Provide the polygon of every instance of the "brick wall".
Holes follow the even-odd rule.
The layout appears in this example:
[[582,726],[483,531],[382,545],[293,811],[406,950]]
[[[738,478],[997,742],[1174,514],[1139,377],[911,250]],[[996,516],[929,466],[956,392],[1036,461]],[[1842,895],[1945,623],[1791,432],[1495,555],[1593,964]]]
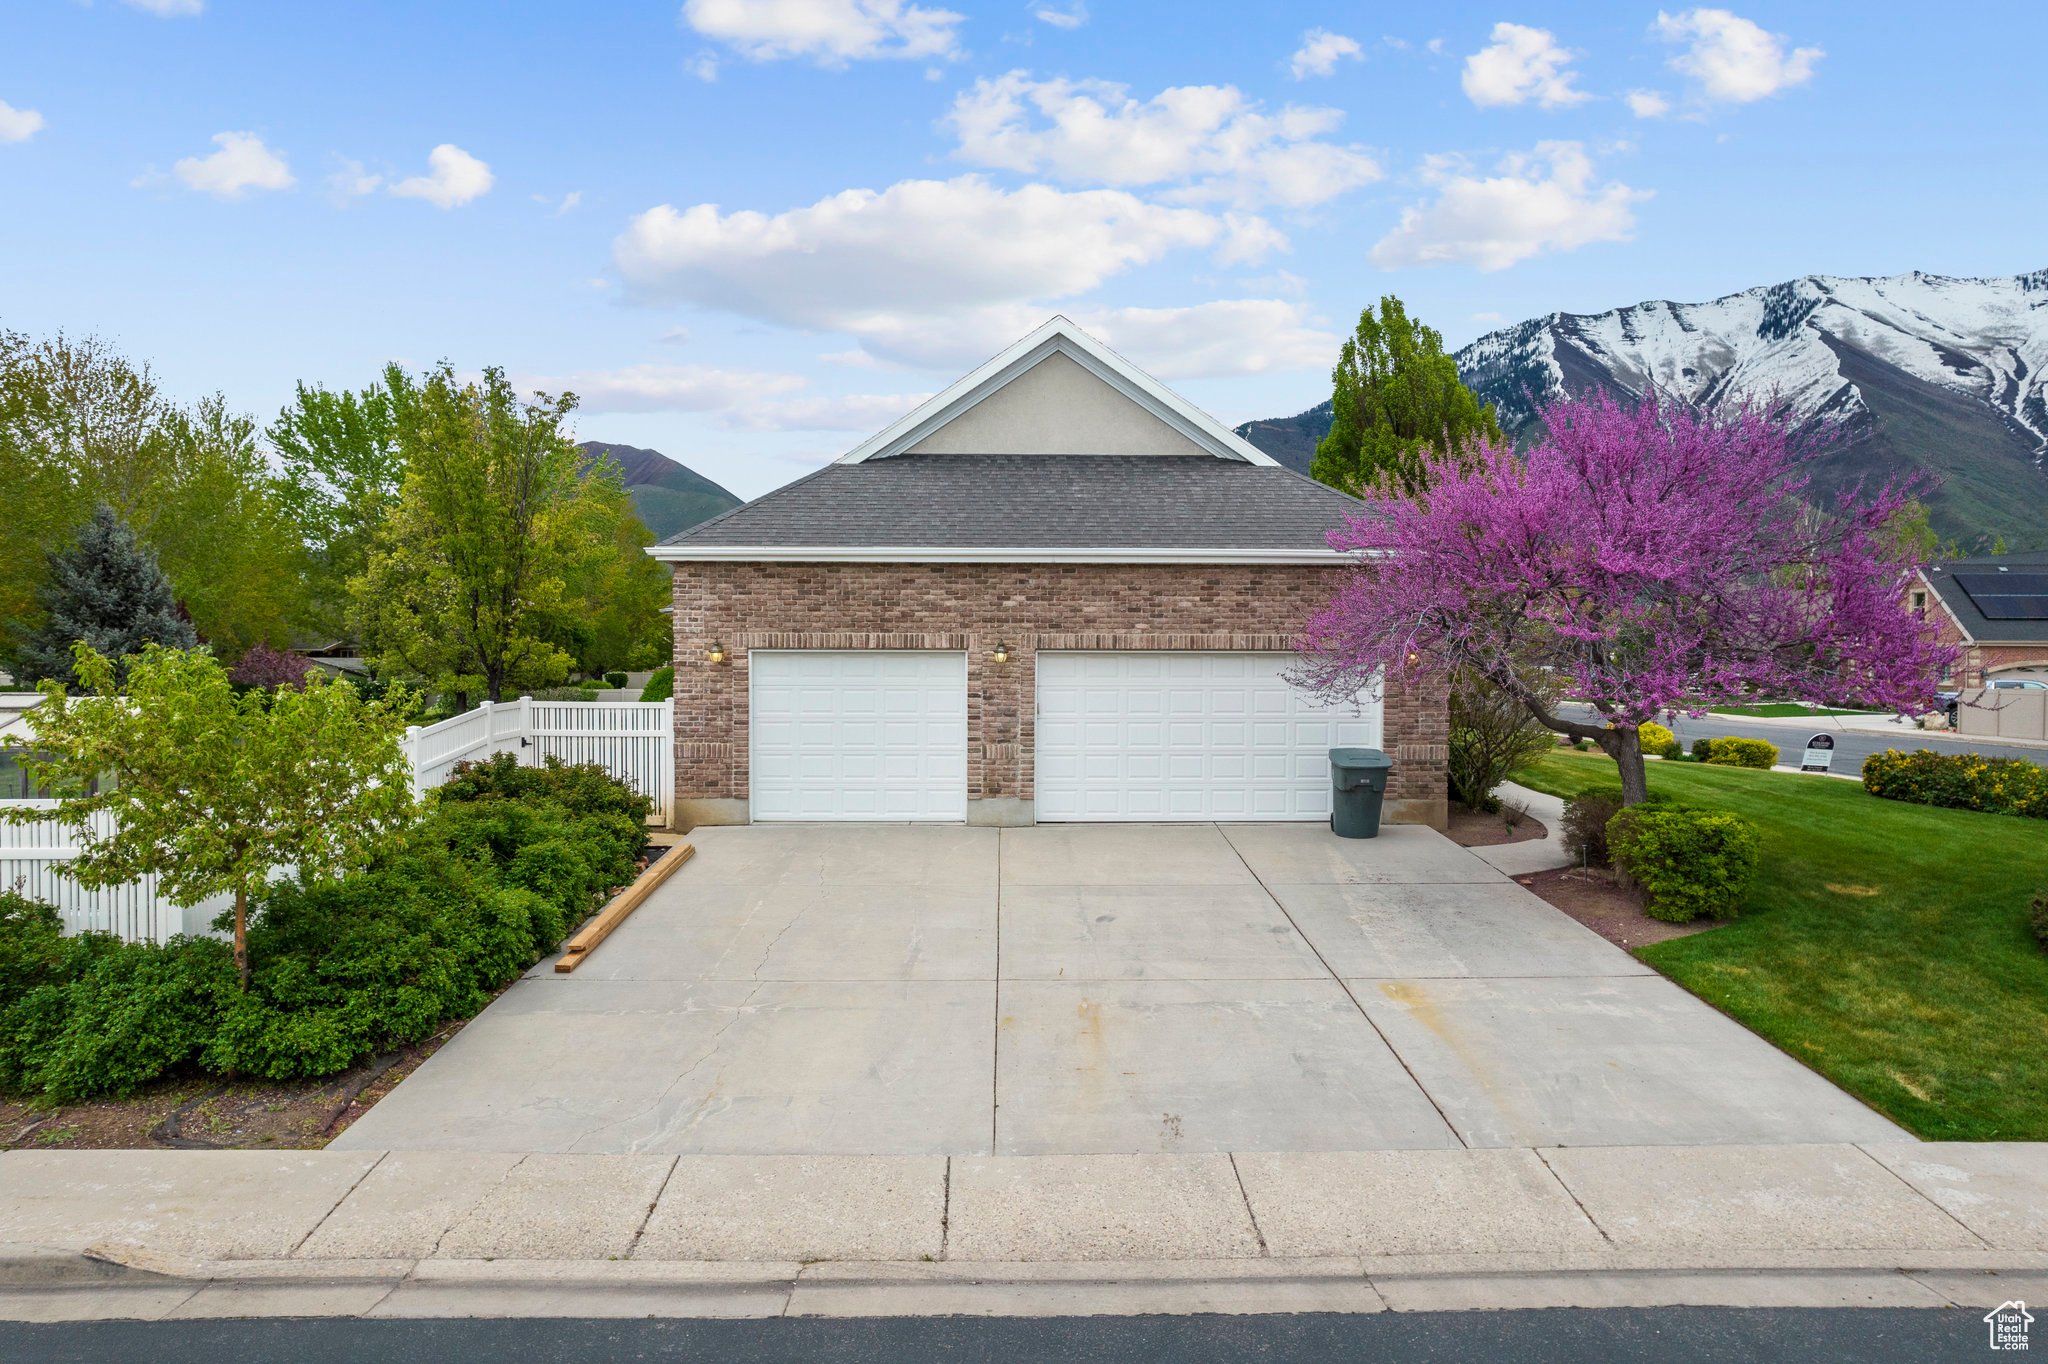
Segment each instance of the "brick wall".
[[[1035,657],[1039,649],[1289,650],[1297,627],[1332,591],[1333,570],[1302,566],[949,565],[713,563],[674,565],[676,791],[679,802],[743,800],[748,794],[748,656],[752,649],[938,649],[966,651],[969,695],[968,799],[1031,798]],[[1405,803],[1400,816],[1440,824],[1444,816],[1447,713],[1442,689],[1396,689],[1385,698],[1383,743],[1397,763],[1388,799]],[[714,640],[726,646],[726,662],[712,665],[704,655]],[[997,665],[989,655],[1000,642],[1012,650],[1008,662]]]
[[1944,686],[1975,687],[1985,685],[1988,674],[2015,668],[2048,668],[2048,644],[1969,644],[1953,619],[1923,582],[1916,578],[1908,591],[1908,605],[1934,625],[1938,643],[1962,647],[1962,654],[1954,672],[1943,679]]

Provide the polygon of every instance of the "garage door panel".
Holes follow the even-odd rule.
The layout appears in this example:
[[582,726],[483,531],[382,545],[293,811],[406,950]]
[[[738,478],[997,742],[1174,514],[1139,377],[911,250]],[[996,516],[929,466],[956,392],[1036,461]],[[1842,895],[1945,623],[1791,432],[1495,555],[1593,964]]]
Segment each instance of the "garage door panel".
[[966,670],[964,653],[861,651],[834,652],[756,651],[750,655],[750,759],[752,816],[757,820],[964,820],[966,801]]
[[1274,653],[1043,653],[1038,654],[1037,816],[1041,821],[1098,820],[1321,819],[1329,815],[1329,747],[1380,745],[1381,720],[1377,697],[1358,707],[1329,708],[1285,682],[1294,656]]

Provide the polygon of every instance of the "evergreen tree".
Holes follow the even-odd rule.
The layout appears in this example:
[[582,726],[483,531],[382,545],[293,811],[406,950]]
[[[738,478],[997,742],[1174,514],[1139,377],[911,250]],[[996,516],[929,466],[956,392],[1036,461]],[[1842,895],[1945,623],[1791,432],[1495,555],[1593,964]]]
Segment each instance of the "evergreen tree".
[[48,555],[48,576],[37,595],[48,619],[24,644],[20,658],[26,681],[49,679],[74,690],[79,683],[73,668],[72,643],[83,640],[101,655],[114,660],[124,679],[127,659],[150,641],[174,649],[191,649],[198,643],[192,625],[179,616],[173,592],[153,553],[139,544],[134,534],[104,502],[96,508],[73,547]]
[[1409,318],[1399,298],[1385,296],[1377,318],[1370,306],[1362,312],[1355,336],[1345,342],[1334,374],[1333,423],[1329,433],[1318,445],[1311,471],[1316,480],[1358,495],[1415,494],[1423,489],[1430,454],[1457,454],[1479,439],[1498,441],[1501,436],[1492,405],[1483,407],[1459,379],[1454,359],[1444,353],[1440,333]]

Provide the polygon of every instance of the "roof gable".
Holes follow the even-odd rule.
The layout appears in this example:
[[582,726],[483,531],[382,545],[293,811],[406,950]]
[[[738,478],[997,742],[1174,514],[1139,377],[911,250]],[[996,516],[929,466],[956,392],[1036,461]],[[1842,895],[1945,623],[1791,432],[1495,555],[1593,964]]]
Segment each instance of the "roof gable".
[[904,454],[1201,455],[1271,467],[1275,461],[1061,316],[1057,316],[843,457],[839,463],[852,464]]

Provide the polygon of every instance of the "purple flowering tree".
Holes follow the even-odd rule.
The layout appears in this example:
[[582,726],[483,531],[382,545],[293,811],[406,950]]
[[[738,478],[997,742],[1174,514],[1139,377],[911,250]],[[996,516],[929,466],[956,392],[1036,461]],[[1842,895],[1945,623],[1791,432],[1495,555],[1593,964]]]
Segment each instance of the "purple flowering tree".
[[246,651],[229,674],[231,682],[273,691],[281,687],[303,688],[312,665],[308,659],[295,653],[275,650],[260,641]]
[[[1298,680],[1332,698],[1355,696],[1377,674],[1395,683],[1461,670],[1499,688],[1550,730],[1598,744],[1617,761],[1626,805],[1648,796],[1638,727],[1666,710],[1692,713],[1758,695],[1917,713],[1933,707],[1936,681],[1954,656],[1903,603],[1910,565],[1899,560],[1885,531],[1912,491],[1899,483],[1819,509],[1802,500],[1812,448],[1799,445],[1781,409],[1746,407],[1709,415],[1654,397],[1632,408],[1599,395],[1550,403],[1541,414],[1546,435],[1524,452],[1496,442],[1431,462],[1424,492],[1385,499],[1329,537],[1333,547],[1359,556],[1346,584],[1306,629]],[[1547,698],[1561,693],[1591,703],[1599,719],[1589,724],[1559,715]]]

